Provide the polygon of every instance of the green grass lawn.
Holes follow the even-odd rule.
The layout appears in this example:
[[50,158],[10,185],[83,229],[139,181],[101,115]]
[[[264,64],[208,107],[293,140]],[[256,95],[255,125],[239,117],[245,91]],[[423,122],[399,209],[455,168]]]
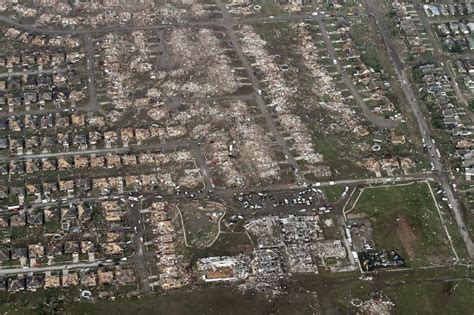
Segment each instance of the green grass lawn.
[[383,291],[385,295],[389,296],[396,305],[394,309],[398,314],[472,314],[474,307],[474,300],[472,297],[474,287],[472,283],[464,282],[447,282],[443,283],[437,282],[436,283],[424,282],[425,283],[412,284],[385,288]]
[[341,185],[335,185],[333,186],[329,186],[324,188],[323,190],[328,202],[333,203],[334,203],[340,200],[345,189],[345,186]]
[[[402,186],[371,188],[366,189],[360,197],[353,212],[366,214],[373,225],[374,241],[376,248],[383,249],[395,249],[407,258],[409,265],[417,266],[450,261],[452,253],[444,230],[428,187],[427,183],[419,183]],[[406,221],[408,224],[401,223]]]

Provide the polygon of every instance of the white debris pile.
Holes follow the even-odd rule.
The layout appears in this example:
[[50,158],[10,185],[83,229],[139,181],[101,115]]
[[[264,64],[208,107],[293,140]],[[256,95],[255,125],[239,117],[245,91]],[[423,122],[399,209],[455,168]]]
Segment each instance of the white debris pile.
[[340,240],[325,240],[312,244],[311,248],[314,252],[316,256],[323,258],[329,258],[344,259],[346,256],[346,252],[345,248]]
[[167,72],[166,74],[160,73],[160,77],[163,77],[163,81],[160,85],[160,89],[168,96],[174,95],[179,92],[185,95],[183,96],[202,97],[223,94],[230,94],[236,91],[237,87],[235,74],[232,70],[231,61],[220,45],[219,40],[211,30],[207,29],[201,29],[197,32],[190,29],[177,28],[171,32],[169,44],[174,61],[178,65],[177,69]]
[[130,68],[140,73],[148,72],[152,69],[152,65],[148,61],[148,55],[151,53],[147,45],[147,40],[143,32],[133,32],[132,37],[134,41],[134,45],[131,48],[131,52],[133,56],[130,64]]
[[8,9],[12,2],[11,0],[0,0],[0,12],[4,12],[4,11],[8,10]]
[[351,120],[357,120],[355,111],[351,109],[348,105],[344,103],[341,92],[337,88],[331,76],[325,68],[319,63],[320,59],[317,47],[315,46],[313,38],[307,28],[308,24],[306,23],[300,23],[295,25],[295,29],[297,33],[300,45],[298,47],[299,52],[302,56],[304,65],[309,69],[312,76],[314,77],[312,89],[312,93],[316,95],[324,95],[329,98],[329,102],[321,102],[318,104],[331,112],[335,112],[337,119],[342,118],[346,123]]
[[292,112],[295,110],[296,105],[290,101],[290,97],[295,91],[288,87],[281,73],[280,67],[276,63],[273,56],[270,56],[266,48],[267,43],[257,34],[251,26],[243,26],[241,30],[241,37],[243,51],[254,58],[258,68],[265,76],[268,83],[267,91],[271,99],[272,105],[279,114],[278,118],[284,130],[291,133],[295,141],[294,148],[305,161],[311,164],[322,162],[323,158],[321,154],[315,152],[312,143],[309,131],[298,116]]
[[[70,6],[62,0],[35,0],[35,6],[38,10],[38,14],[39,18],[36,22],[43,25],[53,24],[65,26],[90,26],[94,27],[107,25],[132,24],[137,26],[150,25],[159,21],[181,21],[188,20],[192,18],[202,18],[207,17],[208,13],[203,4],[193,1],[171,0],[173,1],[160,2],[152,0],[132,0],[76,1]],[[5,4],[5,11],[11,3],[7,1],[2,0]],[[22,8],[22,13],[26,10],[34,10],[27,8]]]
[[13,11],[18,15],[21,17],[29,18],[33,18],[37,15],[37,11],[34,9],[26,7],[20,4],[18,4],[13,6]]
[[69,99],[77,102],[81,100],[85,99],[86,96],[84,92],[82,91],[72,91],[70,94]]
[[199,171],[192,170],[190,171],[185,171],[185,172],[184,176],[178,177],[177,180],[177,186],[186,189],[196,189],[198,188],[203,184],[201,175]]
[[187,111],[180,112],[173,119],[177,125],[190,125],[190,136],[195,139],[206,137],[204,148],[211,162],[211,169],[215,171],[226,186],[242,186],[246,184],[249,178],[257,178],[270,181],[279,178],[279,166],[272,154],[270,147],[270,141],[264,129],[258,125],[248,111],[247,105],[242,101],[233,101],[227,104],[223,103],[215,103],[211,106],[207,103],[197,102],[189,106]]
[[39,8],[45,10],[54,10],[55,13],[62,15],[67,15],[71,13],[72,8],[69,4],[65,3],[67,1],[53,0],[35,0],[35,5]]
[[[152,68],[149,58],[150,51],[147,45],[147,38],[145,34],[137,31],[132,33],[132,36],[127,36],[110,33],[105,36],[101,47],[103,51],[104,65],[104,70],[107,83],[107,96],[111,99],[117,110],[122,110],[133,105],[128,95],[133,91],[133,76],[137,73],[143,74],[149,72]],[[148,103],[148,99],[137,101],[136,106]]]
[[254,168],[254,172],[250,171],[250,174],[257,174],[259,178],[265,179],[278,178],[280,168],[277,162],[272,158],[271,153],[268,148],[270,141],[265,135],[265,132],[262,127],[254,123],[253,124],[248,121],[237,121],[235,128],[231,128],[231,134],[233,139],[237,139],[236,148],[239,152],[243,161],[247,162],[247,167]]
[[107,93],[113,102],[117,109],[122,109],[130,106],[131,103],[127,96],[129,92],[126,87],[127,73],[121,69],[121,66],[124,62],[120,48],[123,48],[123,41],[120,40],[117,35],[110,33],[105,36],[102,46],[104,59],[104,69],[108,86]]
[[182,21],[187,19],[196,18],[204,18],[208,16],[208,13],[202,4],[198,3],[194,1],[167,1],[166,3],[156,9],[156,13],[160,18],[162,20],[169,20]]
[[189,282],[188,276],[185,270],[185,260],[183,256],[177,248],[178,238],[178,233],[171,219],[172,215],[169,204],[165,203],[153,203],[150,209],[150,226],[151,226],[154,238],[153,242],[155,249],[155,253],[158,261],[157,264],[160,270],[159,283],[162,289],[175,289],[181,287]]
[[14,39],[18,37],[21,33],[22,32],[14,28],[8,28],[4,33],[6,38]]
[[226,134],[222,131],[216,131],[210,135],[209,135],[206,149],[209,153],[211,164],[210,168],[212,173],[216,172],[217,173],[215,177],[216,184],[220,185],[222,183],[216,182],[222,180],[227,187],[240,187],[245,185],[247,181],[246,177],[238,170],[239,166],[236,160],[229,157],[228,150],[228,142],[226,139]]
[[150,107],[147,112],[148,116],[156,121],[164,120],[167,116],[170,108],[166,108],[164,102],[157,101],[153,101],[150,105]]
[[[52,38],[50,38],[48,42],[49,46],[56,47],[61,47],[76,48],[80,46],[80,42],[78,38],[74,38],[69,35],[64,35],[66,36],[56,36]],[[84,54],[81,55],[84,56]]]
[[360,308],[363,314],[368,314],[387,315],[391,314],[391,310],[395,305],[392,301],[386,300],[384,300],[380,297],[375,297],[373,298],[368,300],[362,303],[362,305],[358,308]]

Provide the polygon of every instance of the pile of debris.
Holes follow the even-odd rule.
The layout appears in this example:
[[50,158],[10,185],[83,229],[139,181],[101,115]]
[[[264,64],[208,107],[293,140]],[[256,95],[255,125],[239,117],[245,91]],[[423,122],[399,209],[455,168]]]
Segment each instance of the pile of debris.
[[384,299],[380,296],[374,296],[374,297],[368,300],[363,302],[361,306],[359,307],[363,314],[368,314],[387,315],[391,314],[391,310],[395,305],[392,301],[388,300],[382,300]]
[[185,285],[190,281],[185,271],[184,256],[176,250],[177,236],[174,225],[170,218],[170,206],[166,203],[157,202],[152,204],[150,213],[151,213],[150,223],[152,227],[154,238],[153,242],[155,246],[157,259],[158,259],[158,266],[161,272],[159,278],[159,283],[162,289],[172,289],[179,288]]
[[[144,79],[143,76],[148,74],[149,79],[152,68],[150,61],[150,52],[147,41],[147,35],[143,32],[138,31],[132,33],[132,36],[119,35],[112,33],[107,34],[104,38],[101,47],[103,51],[103,60],[105,76],[107,83],[107,95],[111,100],[116,110],[123,110],[132,106],[132,101],[129,96],[135,90],[137,82],[134,79],[138,73],[141,77],[141,83]],[[149,98],[136,100],[137,105],[148,104]]]
[[291,102],[291,97],[297,89],[288,87],[279,67],[274,60],[274,57],[269,54],[266,48],[267,43],[259,36],[251,26],[243,26],[240,33],[241,35],[242,48],[244,53],[255,59],[256,66],[264,75],[268,84],[267,91],[272,103],[269,106],[274,108],[275,112],[278,113],[278,119],[283,129],[291,134],[294,140],[294,148],[303,160],[310,164],[318,163],[323,161],[323,156],[315,152],[313,147],[309,130],[304,124],[299,116],[293,113],[297,105]]
[[315,41],[308,29],[309,25],[308,23],[299,23],[294,26],[298,36],[299,44],[298,49],[303,59],[303,63],[309,70],[312,76],[314,77],[312,89],[312,93],[316,95],[325,95],[330,101],[319,102],[319,105],[334,114],[334,118],[345,121],[348,126],[351,120],[350,126],[354,123],[361,124],[357,116],[356,118],[356,113],[348,104],[344,103],[342,94],[336,86],[330,73],[326,70],[324,66],[319,63],[320,57],[317,48],[314,43]]
[[192,97],[196,98],[217,95],[231,94],[237,90],[237,84],[236,77],[232,69],[231,60],[225,53],[218,39],[212,30],[206,29],[201,29],[197,32],[190,29],[174,28],[170,35],[169,44],[170,53],[177,68],[168,72],[159,73],[158,77],[162,79],[158,86],[166,96],[172,96],[178,93],[183,94],[184,97]]

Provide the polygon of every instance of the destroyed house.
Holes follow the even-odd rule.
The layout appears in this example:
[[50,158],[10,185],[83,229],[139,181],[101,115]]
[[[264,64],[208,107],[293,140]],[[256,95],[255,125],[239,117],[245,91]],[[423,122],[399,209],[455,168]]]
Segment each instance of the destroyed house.
[[59,256],[63,254],[63,247],[62,243],[52,243],[47,246],[47,255],[50,256]]
[[43,211],[39,211],[30,210],[27,214],[27,221],[29,225],[42,225],[44,222],[44,218]]
[[19,278],[9,279],[9,282],[8,280],[9,286],[8,291],[11,292],[16,292],[25,290],[25,278],[23,277],[17,277]]

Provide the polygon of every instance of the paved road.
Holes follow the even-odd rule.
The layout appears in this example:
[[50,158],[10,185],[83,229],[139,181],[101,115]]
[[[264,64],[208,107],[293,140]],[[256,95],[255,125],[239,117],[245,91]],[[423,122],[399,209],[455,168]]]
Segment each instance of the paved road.
[[66,72],[73,69],[63,68],[58,69],[31,70],[22,71],[10,72],[6,72],[0,73],[0,78],[3,78],[13,76],[33,75],[45,74],[60,73]]
[[[416,181],[433,180],[433,174],[427,173],[425,174],[407,175],[403,176],[360,179],[344,179],[331,181],[311,182],[314,187],[324,187],[336,185],[371,185],[397,183]],[[276,193],[281,192],[298,191],[305,188],[304,186],[293,184],[276,184],[271,185],[247,188],[220,188],[218,187],[213,190],[213,195],[218,198],[225,199],[232,198],[234,194],[239,193],[264,192],[262,191]],[[119,194],[115,194],[108,196],[77,197],[64,200],[59,200],[54,202],[42,203],[33,203],[28,206],[34,208],[55,207],[53,206],[67,205],[71,203],[94,202],[104,199],[113,199],[127,198],[134,193],[128,192]],[[165,194],[158,192],[143,192],[144,195],[161,195],[164,200],[177,200],[189,198],[189,195],[181,194]],[[194,196],[207,196],[207,190],[201,193],[193,192]],[[6,209],[0,209],[0,212],[10,212]]]
[[131,219],[131,223],[135,231],[134,239],[135,247],[135,255],[130,259],[134,264],[136,270],[137,270],[140,281],[140,288],[142,292],[146,293],[150,292],[149,276],[148,271],[146,264],[146,260],[144,256],[145,250],[143,242],[143,234],[144,230],[141,222],[141,218],[140,211],[142,208],[142,200],[138,202],[131,201],[129,211]]
[[75,111],[76,112],[92,112],[95,110],[88,105],[86,106],[75,107],[74,109],[68,108],[58,108],[39,110],[22,111],[6,112],[0,112],[0,117],[20,116],[27,115],[40,115],[47,114],[62,113],[60,112],[66,113]]
[[385,23],[382,13],[377,10],[373,0],[367,0],[367,10],[374,15],[379,32],[381,34],[389,55],[393,63],[403,91],[419,126],[420,132],[424,140],[428,145],[428,151],[429,157],[434,166],[434,169],[438,172],[437,180],[439,184],[445,192],[453,211],[458,228],[471,258],[474,258],[474,245],[470,236],[465,226],[461,207],[457,198],[454,193],[448,171],[443,165],[441,160],[436,153],[436,146],[432,141],[430,130],[416,101],[415,94],[407,77],[404,67],[392,41]]
[[[0,275],[4,275],[24,273],[28,273],[32,272],[36,273],[38,272],[57,271],[66,270],[64,269],[70,270],[79,269],[92,268],[96,268],[99,266],[99,262],[92,263],[73,263],[65,265],[59,265],[39,267],[32,267],[24,269],[25,268],[12,268],[0,269]],[[104,266],[110,266],[114,264],[105,262],[100,264]]]
[[[336,185],[368,185],[385,184],[418,181],[422,181],[434,178],[430,172],[426,174],[421,174],[391,177],[368,178],[364,179],[345,179],[330,181],[312,182],[311,184],[315,187],[326,187]],[[271,185],[259,187],[245,188],[237,188],[233,189],[227,188],[216,188],[214,194],[220,198],[232,196],[236,193],[245,192],[245,193],[256,192],[272,192],[296,190],[304,189],[304,186],[285,184],[279,184],[277,185]]]
[[[264,117],[268,128],[272,133],[286,157],[288,162],[293,169],[296,178],[298,182],[305,183],[306,181],[301,172],[299,165],[290,151],[285,141],[279,131],[261,95],[256,92],[255,97],[257,105]],[[222,13],[223,17],[223,23],[231,42],[242,64],[245,69],[255,91],[261,90],[261,88],[253,69],[244,53],[243,54],[242,48],[235,32],[233,29],[234,21],[221,0],[215,0]]]
[[282,14],[284,15],[273,16],[275,17],[264,16],[242,17],[238,18],[234,18],[237,24],[261,24],[272,23],[291,22],[295,22],[312,21],[316,20],[316,16],[311,14]]
[[86,55],[87,68],[88,80],[89,105],[89,107],[96,111],[100,111],[101,109],[98,102],[96,86],[95,79],[95,64],[94,49],[91,40],[90,35],[84,35],[84,39]]
[[332,44],[330,36],[327,31],[324,22],[320,16],[317,21],[324,39],[328,52],[329,56],[335,65],[337,70],[340,74],[345,84],[349,89],[354,98],[361,109],[366,118],[374,125],[379,128],[384,129],[392,129],[396,127],[396,123],[392,120],[381,117],[374,114],[368,107],[350,78],[337,60],[338,60],[333,44]]
[[[225,25],[225,20],[214,20],[192,21],[175,22],[166,24],[160,24],[140,26],[128,26],[126,25],[107,27],[68,29],[60,28],[50,28],[33,25],[25,24],[9,17],[0,15],[0,21],[15,27],[35,34],[56,35],[78,35],[117,32],[126,32],[167,29],[178,27],[209,27],[222,26],[223,22]],[[276,22],[297,22],[306,20],[308,21],[314,18],[311,14],[288,14],[286,15],[281,15],[273,18],[262,16],[236,18],[236,21],[241,24],[254,24]],[[225,10],[227,13],[225,6],[220,8]],[[229,15],[227,16],[231,18],[233,18]]]
[[195,160],[196,160],[196,164],[200,170],[201,174],[203,177],[206,188],[209,188],[213,186],[211,178],[208,171],[207,165],[207,161],[203,152],[202,151],[201,147],[198,143],[194,142],[190,145],[193,151]]
[[206,27],[219,26],[219,21],[206,21],[184,22],[164,24],[140,26],[126,26],[100,27],[89,29],[82,28],[80,29],[45,28],[32,25],[25,24],[9,17],[0,15],[0,21],[15,27],[29,32],[34,34],[57,35],[80,35],[96,33],[121,32],[131,32],[141,30],[151,30],[166,29],[174,27],[188,27],[199,26]]

